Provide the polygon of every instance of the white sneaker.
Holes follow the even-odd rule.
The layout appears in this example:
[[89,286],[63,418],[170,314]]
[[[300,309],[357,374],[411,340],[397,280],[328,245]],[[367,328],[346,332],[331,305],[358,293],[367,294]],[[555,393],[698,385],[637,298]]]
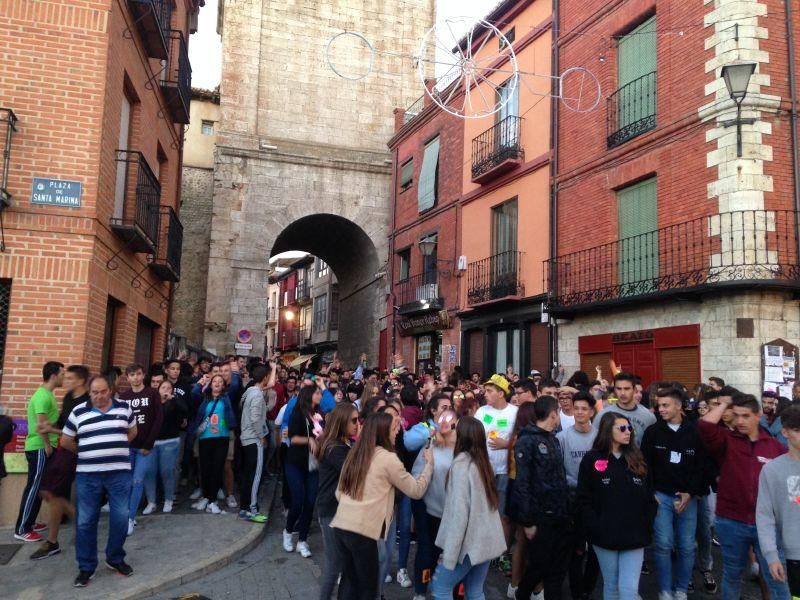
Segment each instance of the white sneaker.
[[154,503],[148,503],[144,509],[142,513],[144,515],[148,515],[153,513],[156,509],[156,504]]
[[427,600],[425,595],[423,594],[416,594],[413,596],[413,600]]
[[285,551],[290,552],[295,552],[295,545],[293,539],[293,535],[285,530],[283,530],[283,546]]
[[196,502],[191,507],[199,511],[204,511],[207,507],[209,503],[207,499],[206,498],[202,498]]
[[230,508],[236,508],[238,507],[238,503],[236,499],[233,495],[229,495],[226,500],[227,506]]
[[211,502],[206,506],[205,511],[206,512],[214,514],[219,514],[223,512],[220,508],[216,502]]
[[517,587],[513,586],[509,583],[508,586],[507,591],[507,595],[506,593],[507,598],[514,600],[516,597],[516,593]]
[[673,595],[671,592],[667,592],[661,591],[658,596],[658,600],[674,600]]
[[200,488],[196,488],[192,493],[190,496],[191,501],[192,500],[197,500],[201,498],[202,494],[202,489]]
[[101,506],[101,512],[105,512],[106,513],[110,512],[110,508],[109,503],[107,503]]
[[130,519],[129,518],[128,523],[127,535],[130,536],[134,533],[135,521],[134,519]]
[[392,575],[387,573],[386,577],[385,575],[384,583],[386,583],[387,584],[392,582],[393,580]]
[[296,551],[304,558],[308,558],[312,556],[310,549],[307,542],[303,541],[299,541],[296,547]]
[[412,586],[412,581],[408,574],[407,569],[399,569],[397,575],[396,579],[398,584],[403,588],[408,588]]
[[686,592],[676,591],[674,594],[674,600],[688,600],[688,596]]
[[543,590],[539,592],[531,594],[531,600],[545,600],[545,598]]
[[219,489],[217,493],[217,499],[220,500],[225,500],[225,495],[222,489]]
[[171,500],[165,500],[164,503],[163,508],[163,512],[165,513],[169,513],[172,511],[173,505],[173,501]]

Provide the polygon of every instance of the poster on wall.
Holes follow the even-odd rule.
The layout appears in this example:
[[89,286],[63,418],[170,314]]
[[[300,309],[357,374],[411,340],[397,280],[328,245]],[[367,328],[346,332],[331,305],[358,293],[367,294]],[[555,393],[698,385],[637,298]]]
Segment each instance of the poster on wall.
[[777,339],[763,345],[762,386],[763,391],[776,393],[787,398],[792,398],[792,388],[796,379],[798,348],[782,339]]
[[27,419],[21,418],[13,418],[16,427],[11,440],[4,448],[4,463],[8,473],[27,473],[27,461],[24,452],[25,441],[27,434]]

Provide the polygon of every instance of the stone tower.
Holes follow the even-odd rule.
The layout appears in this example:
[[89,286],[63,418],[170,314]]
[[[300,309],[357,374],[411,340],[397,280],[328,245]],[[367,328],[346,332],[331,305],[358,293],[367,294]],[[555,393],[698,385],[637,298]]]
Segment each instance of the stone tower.
[[[378,335],[385,312],[387,241],[389,223],[391,160],[386,144],[393,132],[393,108],[408,105],[423,92],[410,58],[434,20],[434,0],[387,2],[380,0],[221,0],[218,26],[223,42],[220,125],[215,162],[214,199],[206,308],[204,346],[219,353],[232,352],[237,330],[247,328],[254,332],[254,354],[263,351],[269,257],[288,250],[303,250],[319,256],[331,266],[340,282],[339,352],[346,361],[363,351],[376,359]],[[329,68],[325,51],[329,40],[342,31],[359,32],[375,47],[374,71],[360,81],[344,80]],[[361,72],[364,52],[352,57],[352,73]]]

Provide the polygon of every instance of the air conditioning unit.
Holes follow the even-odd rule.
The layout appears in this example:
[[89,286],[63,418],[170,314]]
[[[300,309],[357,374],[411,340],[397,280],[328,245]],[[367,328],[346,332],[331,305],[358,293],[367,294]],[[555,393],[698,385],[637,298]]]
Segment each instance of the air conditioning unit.
[[457,264],[457,268],[459,271],[463,271],[467,269],[467,258],[465,255],[461,255],[458,257]]
[[416,299],[419,301],[426,301],[438,298],[439,297],[438,288],[438,284],[434,283],[429,284],[425,284],[417,287],[416,292]]

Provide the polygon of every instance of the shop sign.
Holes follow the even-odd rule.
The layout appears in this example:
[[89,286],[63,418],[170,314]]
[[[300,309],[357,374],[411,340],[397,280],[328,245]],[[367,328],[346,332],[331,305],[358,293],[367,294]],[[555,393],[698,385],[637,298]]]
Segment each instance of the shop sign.
[[31,200],[32,204],[60,206],[63,207],[81,207],[82,183],[75,181],[62,180],[43,178],[33,178],[32,191]]
[[448,329],[452,327],[450,316],[447,310],[416,316],[402,317],[397,322],[398,332],[403,336],[416,334],[427,331],[434,331],[442,329]]
[[612,334],[612,343],[620,343],[644,341],[650,341],[654,339],[654,330],[638,330],[640,331],[635,331]]
[[238,352],[248,352],[252,351],[253,347],[253,344],[249,343],[236,343],[235,346],[235,350]]

